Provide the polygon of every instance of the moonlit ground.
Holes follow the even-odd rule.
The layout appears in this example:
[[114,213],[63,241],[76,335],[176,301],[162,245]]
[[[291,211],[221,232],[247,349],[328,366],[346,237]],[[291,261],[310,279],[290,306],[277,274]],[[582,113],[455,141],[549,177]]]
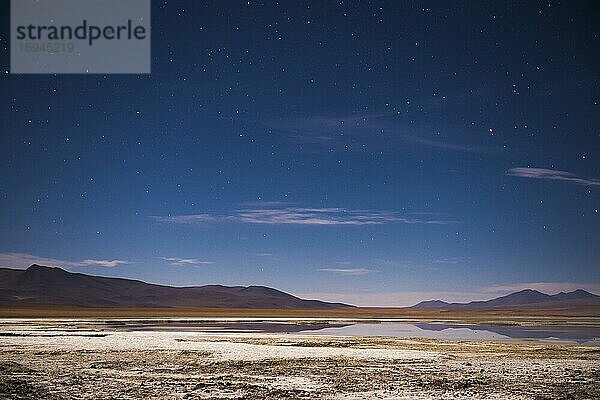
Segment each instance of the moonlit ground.
[[502,342],[378,337],[258,333],[186,332],[173,330],[125,331],[102,328],[104,321],[79,322],[76,329],[62,321],[32,321],[14,324],[1,323],[0,331],[0,398],[83,398],[90,399],[113,398],[181,399],[222,398],[265,398],[410,399],[443,398],[533,399],[596,398],[600,396],[600,357],[596,346],[507,341]]

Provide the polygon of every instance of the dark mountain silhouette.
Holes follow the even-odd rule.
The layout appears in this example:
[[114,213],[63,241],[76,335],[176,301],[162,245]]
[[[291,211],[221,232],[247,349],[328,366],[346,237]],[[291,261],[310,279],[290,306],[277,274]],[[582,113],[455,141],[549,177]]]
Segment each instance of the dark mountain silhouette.
[[423,301],[412,307],[425,308],[439,308],[447,306],[451,304],[444,301],[438,300],[430,300],[428,301]]
[[285,309],[345,309],[354,307],[340,303],[331,303],[315,300],[305,300],[269,287],[257,286],[232,286],[210,285],[191,287],[174,287],[151,284],[136,280],[102,277],[68,272],[60,268],[40,266],[35,264],[24,270],[0,268],[0,306],[57,306],[80,307],[148,307],[211,308],[262,308]]
[[554,295],[554,299],[557,300],[573,300],[588,299],[600,297],[581,289],[574,290],[576,291],[566,293],[562,292],[558,293],[559,294]]
[[550,295],[531,289],[527,289],[504,296],[485,301],[475,301],[467,303],[449,303],[439,300],[423,301],[411,307],[417,309],[431,309],[462,310],[503,308],[520,307],[566,307],[589,306],[600,306],[600,297],[581,289],[566,293],[562,292],[555,295]]

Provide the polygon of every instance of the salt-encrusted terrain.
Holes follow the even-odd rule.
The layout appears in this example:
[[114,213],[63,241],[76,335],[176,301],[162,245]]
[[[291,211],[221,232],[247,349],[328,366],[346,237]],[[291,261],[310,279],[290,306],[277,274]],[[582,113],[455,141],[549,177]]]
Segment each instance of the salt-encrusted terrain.
[[0,332],[0,398],[21,399],[41,398],[48,399],[72,398],[85,399],[172,399],[237,398],[260,399],[296,398],[369,399],[440,399],[591,399],[600,398],[600,349],[596,346],[507,341],[503,342],[389,338],[379,337],[344,337],[257,333],[207,333],[172,331],[120,331],[90,328],[68,329],[62,324],[46,321],[42,324],[2,325]]

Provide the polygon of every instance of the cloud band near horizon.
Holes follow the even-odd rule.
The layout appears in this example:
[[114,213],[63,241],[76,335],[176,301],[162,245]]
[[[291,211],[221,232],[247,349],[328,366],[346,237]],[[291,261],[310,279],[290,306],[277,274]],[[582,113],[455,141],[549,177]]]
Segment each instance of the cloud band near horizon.
[[98,267],[96,266],[111,268],[123,265],[133,264],[133,262],[131,261],[115,259],[111,260],[97,259],[86,259],[79,261],[69,261],[37,256],[24,253],[9,252],[5,253],[0,253],[0,267],[19,268],[26,268],[34,264],[52,267],[70,268],[75,267]]

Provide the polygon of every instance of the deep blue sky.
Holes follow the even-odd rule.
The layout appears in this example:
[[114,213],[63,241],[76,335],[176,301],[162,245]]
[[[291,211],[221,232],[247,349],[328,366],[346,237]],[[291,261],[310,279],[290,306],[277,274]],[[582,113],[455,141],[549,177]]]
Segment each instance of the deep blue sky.
[[222,284],[262,284],[305,296],[363,304],[400,305],[432,297],[454,300],[490,297],[526,286],[553,292],[581,287],[597,292],[600,287],[600,51],[600,14],[593,2],[356,2],[152,1],[152,73],[148,75],[9,75],[9,1],[1,2],[0,99],[0,265],[21,268],[36,260],[76,271],[179,285]]

